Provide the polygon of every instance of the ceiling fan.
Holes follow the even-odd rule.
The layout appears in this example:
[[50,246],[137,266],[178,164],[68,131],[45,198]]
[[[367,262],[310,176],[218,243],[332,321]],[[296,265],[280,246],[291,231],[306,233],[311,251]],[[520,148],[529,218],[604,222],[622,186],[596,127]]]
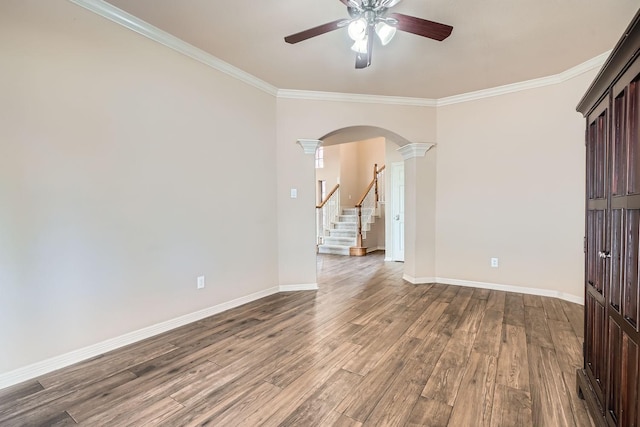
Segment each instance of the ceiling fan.
[[374,33],[377,35],[383,45],[387,44],[399,30],[440,41],[444,40],[451,34],[453,27],[448,25],[398,13],[388,13],[389,9],[399,3],[402,0],[340,0],[347,8],[350,19],[340,19],[293,34],[283,38],[287,43],[294,44],[325,33],[348,26],[348,34],[354,42],[352,48],[356,53],[356,60],[355,69],[367,68],[371,63]]

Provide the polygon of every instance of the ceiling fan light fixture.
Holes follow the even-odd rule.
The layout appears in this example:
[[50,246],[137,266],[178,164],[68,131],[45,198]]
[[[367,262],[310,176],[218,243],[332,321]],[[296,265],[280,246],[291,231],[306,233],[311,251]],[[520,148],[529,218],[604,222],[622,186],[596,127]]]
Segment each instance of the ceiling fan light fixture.
[[388,44],[394,36],[396,32],[396,27],[389,25],[384,22],[378,22],[375,27],[375,31],[379,38],[383,46]]
[[368,38],[365,38],[361,40],[356,40],[352,46],[351,49],[357,53],[366,54],[368,49]]
[[352,21],[348,26],[348,33],[350,38],[356,42],[362,40],[366,38],[367,23],[364,18],[360,18]]

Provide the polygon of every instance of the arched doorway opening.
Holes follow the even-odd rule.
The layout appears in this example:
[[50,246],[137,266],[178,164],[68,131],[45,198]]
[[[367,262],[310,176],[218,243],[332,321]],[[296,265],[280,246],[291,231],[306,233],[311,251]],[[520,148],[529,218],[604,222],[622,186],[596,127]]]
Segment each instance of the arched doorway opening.
[[[375,179],[376,197],[375,209],[371,208],[368,213],[366,208],[362,207],[360,211],[364,213],[360,222],[364,230],[361,235],[362,254],[377,251],[384,251],[384,261],[404,261],[404,160],[399,148],[411,143],[401,136],[389,130],[372,126],[352,126],[333,131],[319,138],[321,142],[316,151],[316,199],[318,203],[316,227],[319,254],[332,254],[349,255],[349,247],[356,244],[356,235],[354,229],[357,223],[355,206],[360,206],[368,195],[373,193],[373,185]],[[326,217],[331,216],[332,223],[327,226]],[[334,211],[336,205],[340,206],[340,212]],[[323,204],[330,200],[331,204]]]

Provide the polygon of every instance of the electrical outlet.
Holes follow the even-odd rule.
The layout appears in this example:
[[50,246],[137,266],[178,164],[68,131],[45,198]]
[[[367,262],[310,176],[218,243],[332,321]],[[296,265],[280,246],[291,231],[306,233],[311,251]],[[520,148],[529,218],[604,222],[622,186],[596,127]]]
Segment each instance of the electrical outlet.
[[205,286],[205,276],[198,276],[197,281],[197,289],[203,289]]
[[491,258],[491,262],[490,260],[491,266],[493,268],[498,268],[499,266],[499,262],[498,258]]

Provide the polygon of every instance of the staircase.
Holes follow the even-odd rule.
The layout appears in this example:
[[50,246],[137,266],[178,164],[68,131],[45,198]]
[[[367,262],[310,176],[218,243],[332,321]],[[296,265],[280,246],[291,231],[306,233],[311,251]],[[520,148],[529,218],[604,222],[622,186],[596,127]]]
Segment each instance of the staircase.
[[383,177],[384,165],[380,168],[374,163],[373,172],[373,178],[359,201],[354,208],[340,209],[340,184],[337,184],[316,208],[317,212],[316,222],[317,228],[317,253],[360,256],[366,255],[367,249],[363,241],[366,237],[366,232],[371,230],[371,226],[375,221],[375,216],[380,216],[379,205],[379,192],[381,185],[384,181]]
[[[337,218],[337,222],[333,222],[333,226],[329,231],[329,235],[323,238],[323,243],[318,245],[318,253],[326,254],[349,255],[349,249],[357,245],[357,212],[356,208],[347,208],[342,210],[341,214]],[[363,237],[366,238],[366,231],[370,230],[370,226],[375,220],[374,212],[370,210],[366,212],[363,208],[362,218],[363,226]]]

